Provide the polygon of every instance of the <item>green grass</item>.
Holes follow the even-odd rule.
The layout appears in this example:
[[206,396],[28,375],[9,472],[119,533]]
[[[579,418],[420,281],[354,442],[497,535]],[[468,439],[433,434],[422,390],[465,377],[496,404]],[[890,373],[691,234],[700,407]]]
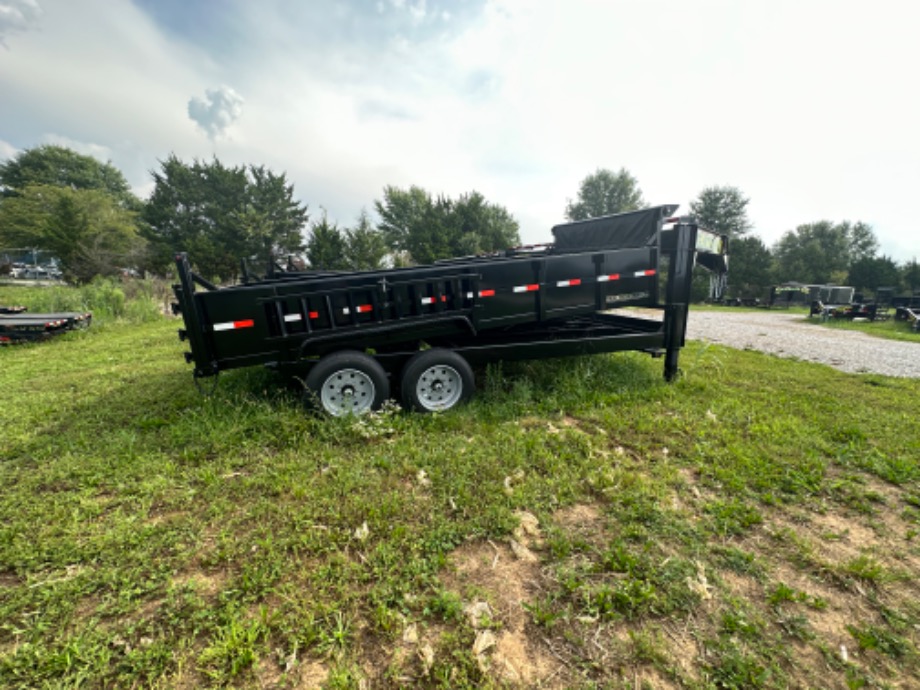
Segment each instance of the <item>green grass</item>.
[[[673,386],[662,382],[661,362],[636,353],[497,366],[478,374],[480,393],[471,405],[448,414],[428,417],[390,410],[366,419],[323,419],[304,413],[296,391],[263,369],[228,372],[207,398],[195,389],[171,320],[136,318],[127,311],[101,320],[101,327],[38,344],[0,348],[0,687],[360,687],[497,687],[544,684],[550,687],[881,687],[920,682],[917,512],[920,478],[916,407],[920,381],[845,374],[820,366],[691,342],[682,354],[683,377]],[[539,535],[520,533],[521,510],[537,516]],[[475,623],[464,611],[473,602],[486,602],[489,614]],[[528,545],[535,562],[513,556],[510,539]],[[485,630],[497,643],[475,654]]]
[[815,316],[805,320],[822,327],[845,330],[853,330],[863,332],[873,336],[893,340],[912,342],[920,342],[920,332],[913,330],[913,324],[907,321],[900,321],[893,318],[883,321],[850,320],[846,319],[829,319],[825,322]]

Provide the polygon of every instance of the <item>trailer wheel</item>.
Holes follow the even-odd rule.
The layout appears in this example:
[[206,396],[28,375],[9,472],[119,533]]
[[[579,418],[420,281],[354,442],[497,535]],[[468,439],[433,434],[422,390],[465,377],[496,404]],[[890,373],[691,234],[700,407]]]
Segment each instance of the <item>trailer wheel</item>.
[[357,351],[342,351],[328,355],[320,360],[309,373],[305,382],[308,401],[318,406],[325,412],[333,416],[342,416],[348,414],[360,415],[379,408],[389,396],[389,384],[386,373],[383,368],[373,357]]
[[436,412],[449,410],[466,401],[471,397],[475,389],[474,375],[469,364],[462,356],[449,350],[435,348],[417,353],[409,361],[403,370],[401,380],[401,395],[403,403],[408,408],[423,412]]

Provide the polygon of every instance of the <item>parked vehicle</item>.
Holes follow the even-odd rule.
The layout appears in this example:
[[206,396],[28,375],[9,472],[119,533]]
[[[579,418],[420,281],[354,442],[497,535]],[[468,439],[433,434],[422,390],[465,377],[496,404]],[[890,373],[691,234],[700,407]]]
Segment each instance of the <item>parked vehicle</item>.
[[[282,271],[274,266],[263,279],[246,276],[242,285],[219,288],[192,271],[187,254],[177,254],[176,312],[182,314],[185,326],[178,335],[192,347],[185,355],[197,378],[213,376],[224,370],[260,364],[280,369],[305,381],[308,396],[329,414],[361,413],[379,407],[396,388],[404,405],[423,412],[447,410],[469,398],[475,385],[471,365],[500,360],[540,358],[638,349],[663,358],[665,379],[677,377],[679,352],[684,343],[692,273],[695,262],[723,274],[727,271],[727,238],[701,230],[691,217],[671,217],[677,206],[660,207],[555,226],[551,245],[512,249],[493,255],[453,259],[417,267],[357,272]],[[654,308],[663,314],[659,321],[611,309],[630,306]]]
[[0,344],[8,344],[39,340],[63,333],[78,328],[89,327],[93,314],[78,312],[42,313],[28,313],[25,307],[21,306],[9,307],[0,307]]

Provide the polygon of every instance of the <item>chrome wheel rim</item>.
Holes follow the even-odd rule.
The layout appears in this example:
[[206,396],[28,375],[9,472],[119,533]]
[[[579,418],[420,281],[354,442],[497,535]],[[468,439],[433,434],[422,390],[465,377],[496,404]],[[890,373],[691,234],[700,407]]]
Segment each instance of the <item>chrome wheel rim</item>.
[[348,414],[353,414],[357,415],[365,413],[372,409],[376,391],[373,381],[367,374],[359,370],[351,368],[346,368],[335,372],[326,379],[323,385],[321,393],[321,402],[325,411],[334,416],[342,416]]
[[463,392],[463,381],[458,371],[449,365],[435,365],[423,371],[416,384],[416,396],[421,407],[428,411],[439,411],[449,409],[455,405],[461,399]]

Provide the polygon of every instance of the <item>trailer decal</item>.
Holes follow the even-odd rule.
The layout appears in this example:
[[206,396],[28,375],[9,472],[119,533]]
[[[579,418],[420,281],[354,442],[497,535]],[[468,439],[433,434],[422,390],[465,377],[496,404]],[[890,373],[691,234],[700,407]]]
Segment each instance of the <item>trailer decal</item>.
[[528,284],[530,285],[516,286],[513,287],[513,293],[522,293],[527,292],[538,291],[540,287],[538,284]]
[[[303,316],[298,313],[294,313],[290,314],[284,314],[284,322],[299,322],[303,320]],[[311,311],[307,314],[307,318],[312,319],[318,319],[320,314],[316,311]]]
[[239,329],[250,328],[254,327],[254,320],[249,319],[247,320],[242,320],[230,322],[215,323],[212,327],[214,331],[222,331]]
[[[373,309],[372,305],[366,304],[368,305],[360,305],[356,306],[355,310],[358,314],[371,312]],[[350,315],[350,308],[346,307],[341,311],[346,315]]]

